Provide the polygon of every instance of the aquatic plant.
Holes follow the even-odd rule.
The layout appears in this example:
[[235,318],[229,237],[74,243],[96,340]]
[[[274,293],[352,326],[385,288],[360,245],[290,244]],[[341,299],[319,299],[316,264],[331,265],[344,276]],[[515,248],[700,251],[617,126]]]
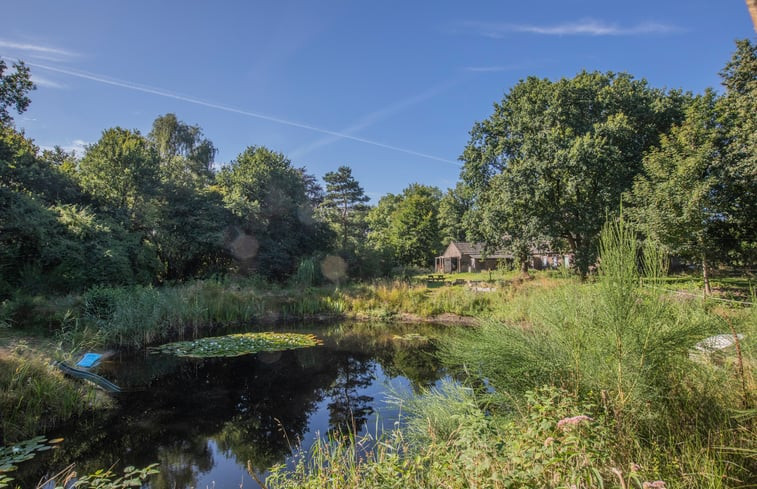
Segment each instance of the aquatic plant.
[[15,443],[8,446],[0,446],[0,489],[8,487],[14,479],[8,474],[17,470],[19,464],[35,458],[36,453],[46,451],[51,449],[63,440],[60,438],[49,440],[41,435],[33,438]]
[[231,357],[267,351],[280,351],[315,346],[321,344],[321,340],[311,334],[264,332],[259,333],[245,333],[214,337],[208,337],[190,341],[175,342],[151,348],[152,352],[171,354],[183,357],[203,358],[216,357]]

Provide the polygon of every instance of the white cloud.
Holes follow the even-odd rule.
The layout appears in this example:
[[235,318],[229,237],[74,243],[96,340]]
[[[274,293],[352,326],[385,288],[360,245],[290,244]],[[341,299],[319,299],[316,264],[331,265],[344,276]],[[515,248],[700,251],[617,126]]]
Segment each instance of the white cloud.
[[32,74],[31,79],[33,83],[39,87],[53,88],[58,89],[63,89],[68,87],[63,84],[57,82],[40,76],[36,74]]
[[[69,153],[74,152],[77,157],[81,157],[85,154],[86,147],[92,143],[90,143],[80,139],[76,139],[65,145],[58,145],[65,151]],[[39,149],[53,151],[56,145],[41,145]]]
[[467,22],[463,25],[473,30],[480,35],[493,38],[501,38],[510,33],[526,33],[557,36],[576,35],[599,36],[627,36],[651,34],[664,34],[682,31],[678,26],[656,22],[644,22],[629,26],[625,26],[594,19],[583,19],[581,20],[550,25],[507,23],[473,22]]
[[0,48],[16,51],[20,51],[28,54],[32,54],[40,56],[72,58],[78,56],[78,54],[72,51],[65,49],[37,44],[10,41],[6,40],[0,39]]

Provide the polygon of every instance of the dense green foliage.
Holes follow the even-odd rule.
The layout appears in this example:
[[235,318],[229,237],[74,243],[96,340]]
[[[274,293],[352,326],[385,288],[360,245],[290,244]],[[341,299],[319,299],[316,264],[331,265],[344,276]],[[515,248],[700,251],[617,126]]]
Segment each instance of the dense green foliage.
[[12,107],[19,113],[24,112],[32,100],[28,96],[28,92],[36,88],[31,80],[30,71],[28,67],[22,62],[14,63],[15,73],[9,74],[5,74],[7,66],[4,60],[0,60],[0,125],[5,125],[10,123],[12,119],[7,108]]
[[438,188],[419,184],[411,184],[398,195],[389,194],[383,197],[372,211],[368,218],[371,225],[370,239],[374,246],[392,259],[393,263],[421,267],[428,266],[441,250],[441,238],[439,224],[439,208],[442,195]]
[[757,234],[755,223],[757,192],[757,141],[753,133],[757,130],[755,111],[757,107],[757,46],[746,41],[738,42],[738,49],[722,74],[726,93],[720,98],[710,91],[692,100],[686,109],[684,120],[662,136],[659,147],[648,152],[643,159],[644,172],[636,177],[632,191],[627,200],[632,205],[630,211],[647,236],[664,245],[672,254],[701,264],[705,278],[705,287],[709,293],[708,270],[716,262],[753,263],[755,238]]
[[621,195],[640,171],[642,156],[672,124],[680,119],[680,108],[685,99],[679,92],[667,92],[649,87],[645,80],[635,80],[627,74],[581,72],[574,78],[555,81],[531,77],[516,84],[494,108],[493,116],[473,126],[470,142],[462,156],[465,162],[462,178],[476,194],[471,219],[474,232],[494,246],[505,244],[504,236],[516,237],[515,251],[536,245],[546,237],[564,240],[584,273],[596,258],[596,238],[609,210],[617,208]]

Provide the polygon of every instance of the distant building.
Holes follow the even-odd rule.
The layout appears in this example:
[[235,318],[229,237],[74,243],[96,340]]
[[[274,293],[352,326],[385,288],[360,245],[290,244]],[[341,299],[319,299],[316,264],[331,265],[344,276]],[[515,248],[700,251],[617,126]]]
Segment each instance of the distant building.
[[501,250],[495,251],[494,253],[486,254],[484,245],[480,243],[452,242],[448,246],[443,255],[436,258],[435,263],[435,270],[439,273],[470,272],[496,269],[500,260],[504,260],[512,263],[513,259],[512,255]]
[[[435,258],[435,272],[440,273],[477,272],[496,269],[502,261],[510,265],[514,265],[514,256],[503,250],[496,250],[491,253],[486,253],[484,243],[451,242],[442,255]],[[572,262],[571,256],[549,251],[533,250],[529,267],[537,269],[556,268],[560,266],[570,267]]]

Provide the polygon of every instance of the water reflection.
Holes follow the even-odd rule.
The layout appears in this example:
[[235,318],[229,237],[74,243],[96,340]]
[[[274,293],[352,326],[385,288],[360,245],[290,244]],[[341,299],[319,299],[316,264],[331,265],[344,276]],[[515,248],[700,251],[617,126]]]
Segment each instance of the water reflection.
[[422,336],[403,340],[409,331],[417,333],[419,327],[357,324],[296,331],[313,333],[324,339],[324,345],[312,348],[223,359],[183,359],[165,355],[122,355],[103,365],[100,373],[113,380],[127,391],[119,397],[119,408],[98,419],[84,419],[56,434],[66,437],[63,447],[40,459],[35,468],[23,467],[22,482],[35,483],[48,467],[52,470],[75,462],[79,474],[109,467],[142,466],[159,461],[161,473],[150,481],[154,489],[213,486],[258,487],[245,471],[248,461],[259,474],[278,462],[284,462],[297,444],[309,445],[319,431],[360,429],[377,414],[391,425],[397,413],[383,401],[387,381],[416,390],[435,383],[443,374],[435,355],[433,338],[439,331],[426,326]]

